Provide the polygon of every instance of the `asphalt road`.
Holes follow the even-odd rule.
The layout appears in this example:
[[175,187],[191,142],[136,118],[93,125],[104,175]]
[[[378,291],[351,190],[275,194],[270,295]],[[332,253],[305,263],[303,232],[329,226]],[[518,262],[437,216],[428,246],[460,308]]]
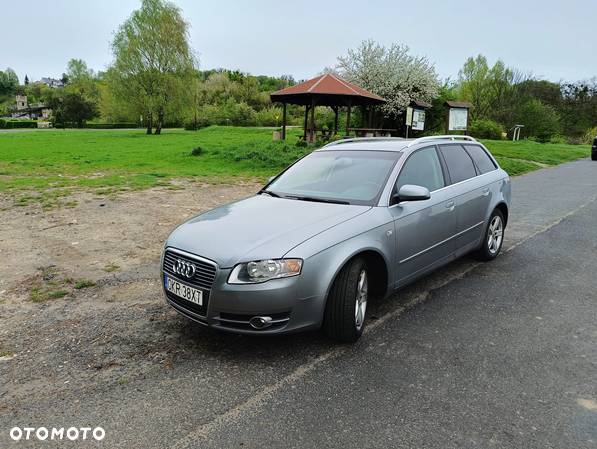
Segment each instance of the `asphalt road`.
[[[384,301],[372,305],[366,335],[353,346],[334,345],[317,334],[304,334],[272,339],[251,338],[215,333],[168,314],[168,322],[177,322],[173,330],[161,321],[151,321],[145,329],[158,343],[162,339],[173,359],[168,369],[146,368],[125,382],[102,383],[91,377],[86,386],[73,380],[77,388],[44,391],[44,382],[39,382],[40,391],[21,396],[17,404],[0,407],[0,447],[49,447],[51,443],[14,442],[7,438],[10,426],[103,426],[107,437],[100,443],[80,442],[72,447],[202,448],[207,447],[267,447],[544,448],[597,448],[597,242],[597,163],[582,160],[513,179],[513,209],[503,255],[484,265],[466,257]],[[123,322],[134,317],[103,308],[96,318],[100,323]],[[132,361],[136,358],[134,341],[128,341]],[[155,311],[162,308],[156,297]]]

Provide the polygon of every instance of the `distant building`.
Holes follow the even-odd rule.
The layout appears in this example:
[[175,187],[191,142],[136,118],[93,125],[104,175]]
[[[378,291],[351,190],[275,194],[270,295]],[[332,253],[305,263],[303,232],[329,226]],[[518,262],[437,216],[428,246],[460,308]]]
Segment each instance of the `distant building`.
[[23,95],[16,95],[16,110],[20,110],[27,109],[28,105],[27,96]]
[[51,88],[63,88],[64,84],[62,80],[46,77],[42,77],[40,81],[42,83],[46,85]]
[[43,103],[34,103],[30,105],[28,103],[27,96],[21,95],[16,95],[16,105],[9,108],[12,118],[22,118],[35,119],[50,120],[53,111]]

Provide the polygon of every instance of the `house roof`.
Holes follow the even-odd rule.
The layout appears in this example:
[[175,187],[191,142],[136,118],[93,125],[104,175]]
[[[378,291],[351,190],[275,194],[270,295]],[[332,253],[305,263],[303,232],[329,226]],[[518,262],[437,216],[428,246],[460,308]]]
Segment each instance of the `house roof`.
[[313,102],[317,105],[335,106],[351,104],[358,105],[378,104],[387,102],[383,98],[343,79],[335,75],[327,73],[316,77],[293,86],[274,92],[270,96],[272,102],[280,102],[305,105]]

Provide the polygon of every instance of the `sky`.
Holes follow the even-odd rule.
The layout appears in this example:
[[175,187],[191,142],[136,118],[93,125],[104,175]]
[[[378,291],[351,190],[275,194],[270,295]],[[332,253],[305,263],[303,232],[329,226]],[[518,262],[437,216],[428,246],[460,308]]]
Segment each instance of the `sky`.
[[[323,0],[313,1],[255,0],[251,1],[213,0],[173,0],[190,24],[190,42],[199,58],[201,69],[221,68],[236,69],[254,74],[275,75],[291,74],[297,80],[310,78],[336,63],[336,58],[366,39],[372,39],[387,46],[394,42],[408,44],[413,54],[425,56],[433,62],[441,78],[455,78],[467,57],[483,53],[492,64],[497,59],[541,79],[572,81],[597,77],[597,0],[538,1],[532,0],[428,0],[424,1],[380,0]],[[110,43],[117,28],[140,4],[140,0],[28,0],[24,3],[11,0],[0,0],[0,70],[11,66],[22,81],[26,73],[31,80],[39,80],[42,76],[61,77],[70,58],[81,58],[96,71],[105,69],[112,60]]]

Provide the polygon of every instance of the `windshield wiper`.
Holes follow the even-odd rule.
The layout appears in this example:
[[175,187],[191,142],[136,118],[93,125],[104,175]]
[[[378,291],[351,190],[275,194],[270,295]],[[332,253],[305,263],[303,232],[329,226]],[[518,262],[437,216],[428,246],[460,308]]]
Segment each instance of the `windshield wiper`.
[[286,196],[286,198],[294,199],[304,201],[318,202],[325,203],[340,204],[347,205],[351,204],[347,201],[338,200],[332,199],[327,199],[314,197],[302,196]]
[[259,194],[261,194],[265,193],[273,197],[279,198],[282,197],[278,194],[272,191],[265,189],[261,189],[258,193]]

